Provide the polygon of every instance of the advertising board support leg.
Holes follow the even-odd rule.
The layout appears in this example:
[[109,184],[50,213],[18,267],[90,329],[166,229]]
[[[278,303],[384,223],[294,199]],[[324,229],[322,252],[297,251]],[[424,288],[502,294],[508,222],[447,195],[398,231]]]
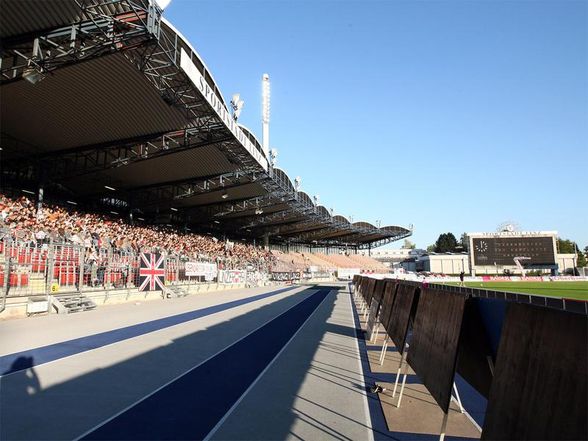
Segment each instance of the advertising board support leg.
[[[399,408],[401,403],[402,398],[408,373],[408,363],[405,362],[403,378],[398,400],[396,407]],[[397,379],[398,381],[398,376]],[[395,387],[396,389],[396,384]]]
[[462,404],[458,390],[455,381],[453,384],[453,390],[455,393],[455,400],[457,403],[462,414],[465,413],[465,410]]
[[395,397],[399,379],[403,365],[405,361],[407,352],[408,350],[408,345],[405,345],[405,349],[403,352],[397,371],[395,382],[395,384],[392,395],[393,399]]
[[366,320],[367,316],[369,312],[369,309],[367,305],[367,302],[365,302],[365,306],[363,314],[363,320]]
[[379,334],[379,322],[377,322],[377,317],[375,322],[371,331],[372,338],[370,342],[373,344],[374,343],[375,343]]
[[389,340],[389,338],[390,337],[386,336],[381,352],[379,360],[380,362],[380,366],[383,365],[384,362],[387,349]]
[[439,438],[439,441],[444,441],[445,436],[446,432],[447,425],[448,419],[448,411],[446,414],[444,411],[444,415],[441,430]]

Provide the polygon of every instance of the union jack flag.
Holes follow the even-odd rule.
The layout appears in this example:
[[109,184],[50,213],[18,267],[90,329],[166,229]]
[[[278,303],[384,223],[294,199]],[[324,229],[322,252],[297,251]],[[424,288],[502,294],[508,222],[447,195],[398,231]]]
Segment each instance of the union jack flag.
[[163,254],[149,253],[142,253],[140,257],[139,284],[139,291],[143,291],[164,290],[165,267],[164,269],[165,261],[165,257]]

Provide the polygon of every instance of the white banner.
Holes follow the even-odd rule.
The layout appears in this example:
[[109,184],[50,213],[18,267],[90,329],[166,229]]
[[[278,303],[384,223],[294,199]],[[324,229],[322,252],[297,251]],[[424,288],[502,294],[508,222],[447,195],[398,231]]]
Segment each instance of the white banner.
[[219,273],[219,280],[218,278],[219,283],[246,283],[247,279],[247,272],[243,270],[220,270]]
[[185,274],[190,277],[194,276],[199,277],[204,276],[207,281],[212,280],[217,277],[217,265],[213,263],[195,262],[185,262]]
[[352,279],[354,275],[358,275],[362,273],[361,272],[360,268],[338,268],[337,271],[337,278],[339,279],[350,280]]

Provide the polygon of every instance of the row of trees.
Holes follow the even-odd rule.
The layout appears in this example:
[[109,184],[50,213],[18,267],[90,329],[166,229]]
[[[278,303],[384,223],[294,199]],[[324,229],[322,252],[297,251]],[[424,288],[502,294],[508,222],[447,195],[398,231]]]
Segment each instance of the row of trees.
[[570,240],[558,238],[557,243],[558,253],[563,254],[577,254],[577,267],[583,267],[587,266],[588,260],[588,245],[582,250],[578,247],[577,243]]
[[439,253],[456,252],[467,252],[469,244],[468,238],[466,233],[462,234],[459,241],[456,238],[451,232],[440,234],[435,244],[428,246],[426,251]]
[[[462,234],[459,241],[456,238],[453,233],[448,232],[446,233],[442,233],[434,244],[426,248],[428,252],[444,253],[451,252],[468,252],[469,241],[466,233]],[[557,245],[558,253],[563,254],[578,254],[576,267],[585,267],[588,263],[588,245],[582,251],[576,243],[570,240],[558,238],[557,241]]]

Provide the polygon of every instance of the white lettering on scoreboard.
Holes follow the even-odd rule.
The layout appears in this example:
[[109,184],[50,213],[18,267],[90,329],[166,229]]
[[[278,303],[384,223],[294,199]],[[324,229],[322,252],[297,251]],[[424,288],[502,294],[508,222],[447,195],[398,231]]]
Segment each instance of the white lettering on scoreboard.
[[499,232],[485,232],[467,233],[468,236],[473,238],[484,237],[492,238],[517,237],[548,237],[557,236],[557,231],[512,231],[514,232],[506,231]]
[[240,143],[248,152],[263,168],[266,172],[268,169],[268,164],[267,160],[263,155],[249,139],[234,120],[221,101],[216,95],[214,91],[208,84],[191,59],[189,54],[183,49],[181,49],[180,67],[183,69],[192,82],[199,90],[226,126]]

